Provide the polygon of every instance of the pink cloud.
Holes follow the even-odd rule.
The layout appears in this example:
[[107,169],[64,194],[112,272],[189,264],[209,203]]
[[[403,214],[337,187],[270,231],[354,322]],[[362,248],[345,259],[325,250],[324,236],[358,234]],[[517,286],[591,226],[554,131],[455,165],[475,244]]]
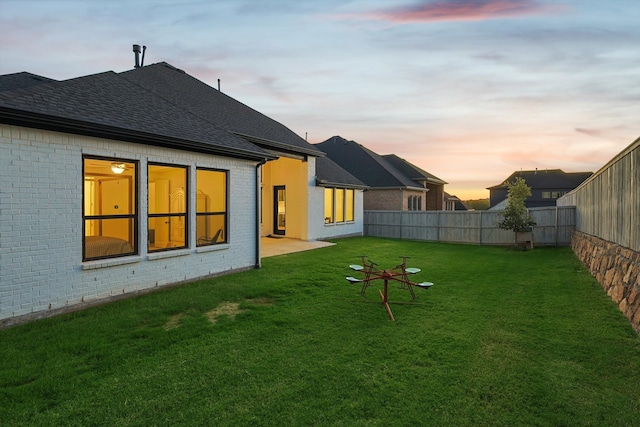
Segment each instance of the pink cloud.
[[358,15],[341,16],[345,18],[355,18],[380,20],[398,23],[417,22],[462,21],[475,21],[506,18],[514,18],[526,16],[557,13],[566,9],[565,5],[544,5],[532,0],[441,0],[439,1],[422,3],[415,5],[381,10]]
[[579,128],[575,128],[575,131],[579,133],[585,134],[590,136],[599,137],[604,137],[606,133],[600,130],[592,129]]

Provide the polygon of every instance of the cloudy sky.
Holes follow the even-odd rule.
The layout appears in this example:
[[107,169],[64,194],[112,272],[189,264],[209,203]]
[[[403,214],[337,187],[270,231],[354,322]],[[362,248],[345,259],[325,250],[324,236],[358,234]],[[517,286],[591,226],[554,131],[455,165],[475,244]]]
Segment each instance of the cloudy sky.
[[133,44],[147,45],[145,64],[166,61],[216,88],[220,78],[222,91],[282,123],[313,144],[337,135],[356,141],[380,154],[395,154],[447,181],[446,191],[464,199],[488,197],[487,187],[498,184],[515,170],[562,169],[568,172],[595,171],[640,136],[640,2],[636,0],[404,0],[386,1],[364,0],[184,0],[0,0],[0,74],[26,71],[60,80],[111,70],[118,72],[134,68]]

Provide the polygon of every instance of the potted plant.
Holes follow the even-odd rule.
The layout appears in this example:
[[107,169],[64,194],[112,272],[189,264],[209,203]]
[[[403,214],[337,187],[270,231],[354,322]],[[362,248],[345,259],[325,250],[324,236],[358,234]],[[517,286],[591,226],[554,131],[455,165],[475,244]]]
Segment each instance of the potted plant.
[[512,230],[514,233],[514,245],[518,246],[523,243],[527,246],[527,242],[532,249],[533,245],[533,240],[532,236],[533,228],[536,224],[525,205],[525,200],[532,195],[530,186],[527,186],[524,178],[516,177],[514,181],[505,183],[508,190],[507,203],[504,211],[501,213],[502,219],[498,224],[499,228],[507,230]]

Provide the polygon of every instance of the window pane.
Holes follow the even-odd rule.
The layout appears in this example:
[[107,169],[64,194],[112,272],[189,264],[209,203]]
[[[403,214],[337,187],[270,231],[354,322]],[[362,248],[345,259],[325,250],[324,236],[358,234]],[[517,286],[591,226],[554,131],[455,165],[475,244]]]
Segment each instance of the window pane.
[[[135,163],[85,158],[84,163],[85,170],[84,181],[85,216],[108,215],[127,215],[135,213]],[[110,167],[114,164],[125,169],[119,174],[113,173]]]
[[186,192],[187,184],[187,175],[188,169],[184,167],[157,165],[149,164],[148,169],[148,247],[149,251],[171,248],[179,248],[187,246],[186,234],[188,229],[186,220],[187,204],[188,197]]
[[324,219],[325,224],[334,222],[333,211],[334,213],[334,208],[333,204],[334,198],[334,188],[324,188],[324,213],[325,221]]
[[227,192],[227,172],[203,169],[196,170],[196,211],[197,215],[196,220],[196,245],[199,246],[209,245],[227,242],[227,234],[226,230],[227,216],[226,208]]
[[91,220],[85,220],[85,258],[95,258],[122,255],[133,254],[135,246],[134,241],[134,219],[113,219]]
[[203,214],[197,216],[196,223],[197,246],[201,246],[226,242],[225,222],[225,218],[224,214]]
[[226,172],[220,171],[215,171],[198,169],[196,173],[197,191],[197,213],[208,212],[226,212]]
[[83,186],[84,203],[83,207],[84,235],[84,249],[83,260],[134,254],[137,250],[136,239],[136,175],[137,162],[118,159],[98,159],[86,157],[83,160],[84,171]]
[[354,221],[354,190],[350,189],[346,189],[346,220],[349,221]]
[[148,250],[151,251],[172,248],[180,248],[186,246],[185,224],[186,220],[186,216],[182,215],[170,216],[150,217],[148,220],[149,231],[148,240]]
[[186,213],[186,191],[187,169],[183,167],[174,167],[154,165],[149,165],[148,177],[149,183],[149,214],[177,213]]
[[336,222],[344,222],[344,215],[345,203],[344,205],[345,190],[343,189],[336,189],[336,210],[335,208],[336,216]]

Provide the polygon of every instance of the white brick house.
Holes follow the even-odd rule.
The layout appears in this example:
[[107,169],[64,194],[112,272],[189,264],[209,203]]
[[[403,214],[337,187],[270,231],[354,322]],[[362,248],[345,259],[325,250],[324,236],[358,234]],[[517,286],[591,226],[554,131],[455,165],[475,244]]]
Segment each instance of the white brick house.
[[[190,99],[188,84],[205,85],[210,94],[218,92],[165,63],[120,74],[110,72],[58,82],[25,73],[0,77],[0,326],[6,325],[177,283],[260,266],[260,237],[277,232],[279,215],[287,215],[280,222],[284,236],[309,240],[362,233],[362,184],[355,180],[319,180],[315,159],[323,154],[302,140],[296,140],[284,126],[225,96],[223,110],[251,127],[233,130],[233,117],[220,118],[218,113],[184,105],[184,99]],[[338,194],[333,211],[345,209],[329,224],[321,207],[327,203],[327,194]],[[156,81],[159,76],[179,79],[170,84],[175,97],[186,91],[182,100],[154,90],[166,83]],[[203,105],[215,104],[217,99],[205,97]]]
[[[245,225],[255,223],[253,218],[244,218],[242,213],[255,212],[255,198],[246,196],[246,189],[256,187],[256,168],[253,162],[147,146],[141,146],[115,141],[12,126],[1,125],[0,167],[3,184],[0,218],[0,270],[2,275],[0,295],[0,311],[5,318],[61,308],[86,301],[122,294],[228,271],[250,268],[256,266],[256,247],[255,230]],[[145,171],[147,162],[175,163],[189,166],[189,179],[194,187],[196,166],[229,170],[229,211],[238,212],[229,222],[229,243],[198,248],[192,245],[188,248],[154,253],[148,252],[146,245],[139,245],[139,254],[82,262],[83,196],[82,164],[83,154],[111,157],[116,153],[121,158],[139,160],[140,171]],[[147,186],[139,185],[139,212],[147,211]],[[137,240],[143,242],[147,216],[141,214]],[[195,229],[190,229],[190,240],[195,242]],[[195,223],[195,212],[190,211],[190,222]],[[195,204],[195,194],[191,193],[191,204]]]

